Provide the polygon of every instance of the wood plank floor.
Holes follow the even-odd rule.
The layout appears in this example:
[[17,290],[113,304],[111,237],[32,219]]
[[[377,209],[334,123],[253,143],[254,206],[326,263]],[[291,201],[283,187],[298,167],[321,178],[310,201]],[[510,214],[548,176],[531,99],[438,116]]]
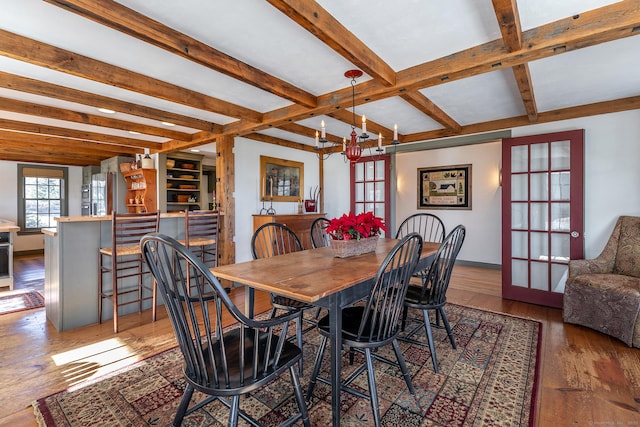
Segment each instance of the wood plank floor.
[[[585,328],[562,323],[561,310],[504,300],[500,296],[500,271],[468,267],[456,267],[448,295],[450,302],[537,320],[543,323],[542,355],[539,387],[537,391],[537,426],[640,426],[640,350],[628,347],[619,341]],[[2,348],[0,355],[0,426],[37,426],[31,405],[33,400],[67,388],[175,346],[173,334],[164,310],[158,310],[159,321],[150,323],[150,312],[122,317],[121,332],[114,336],[111,322],[59,333],[47,322],[44,308],[0,316],[0,336]],[[37,279],[28,279],[42,274],[41,257],[16,257],[16,289],[22,286],[36,288]],[[270,303],[267,295],[257,297],[256,312],[266,310]],[[241,308],[243,304],[243,288],[232,290],[232,297]]]

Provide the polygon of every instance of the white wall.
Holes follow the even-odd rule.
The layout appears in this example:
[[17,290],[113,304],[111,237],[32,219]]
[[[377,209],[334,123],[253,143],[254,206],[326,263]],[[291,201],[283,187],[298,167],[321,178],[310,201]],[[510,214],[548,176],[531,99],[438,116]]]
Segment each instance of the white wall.
[[[17,177],[17,162],[4,161],[0,161],[0,176],[2,180],[2,185],[0,185],[0,217],[17,223],[18,209],[17,190],[18,186]],[[68,167],[68,188],[69,216],[81,215],[81,201],[82,167]],[[14,252],[44,249],[44,238],[42,234],[36,234],[34,235],[21,235],[16,236],[14,244]]]
[[[512,131],[514,137],[578,129],[585,129],[585,213],[584,236],[585,258],[592,258],[598,255],[609,237],[618,216],[623,215],[640,216],[640,192],[637,188],[640,178],[640,110],[629,111],[517,128]],[[501,189],[497,185],[497,172],[501,163],[501,143],[488,143],[479,145],[397,154],[398,186],[396,216],[398,221],[416,211],[417,183],[417,168],[422,167],[471,163],[473,167],[472,180],[472,211],[440,210],[431,211],[442,217],[448,231],[460,222],[467,227],[467,236],[459,258],[466,261],[501,264]]]
[[[246,138],[237,137],[234,145],[235,167],[235,209],[236,213],[235,226],[236,262],[246,261],[252,259],[250,247],[250,242],[253,231],[253,215],[258,214],[262,206],[260,199],[260,156],[262,155],[300,162],[304,162],[304,194],[305,198],[309,195],[310,187],[315,188],[319,183],[319,163],[316,154],[308,152],[275,145],[257,142]],[[273,207],[277,214],[289,214],[298,212],[298,204],[294,202],[274,202]],[[269,209],[269,202],[265,202],[265,207]]]
[[[397,178],[396,209],[396,226],[409,215],[420,212],[433,213],[443,220],[447,233],[460,223],[466,227],[466,238],[458,258],[462,260],[493,264],[500,264],[501,250],[500,239],[501,233],[500,214],[502,193],[499,184],[499,175],[501,152],[501,141],[482,144],[442,149],[428,150],[420,152],[400,153],[396,156]],[[426,210],[417,208],[417,195],[418,191],[417,168],[453,165],[471,164],[471,210]]]

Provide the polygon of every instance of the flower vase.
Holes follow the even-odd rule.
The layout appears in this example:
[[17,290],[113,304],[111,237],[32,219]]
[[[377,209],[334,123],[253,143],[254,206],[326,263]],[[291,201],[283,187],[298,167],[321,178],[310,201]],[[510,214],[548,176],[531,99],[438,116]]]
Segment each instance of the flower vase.
[[331,239],[329,243],[335,257],[344,258],[355,256],[375,251],[379,236],[377,235],[370,237],[357,240],[337,240]]

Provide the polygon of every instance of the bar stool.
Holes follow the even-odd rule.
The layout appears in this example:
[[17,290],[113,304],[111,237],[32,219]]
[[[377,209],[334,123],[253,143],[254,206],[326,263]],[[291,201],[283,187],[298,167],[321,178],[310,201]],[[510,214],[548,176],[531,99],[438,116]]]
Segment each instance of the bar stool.
[[185,240],[178,240],[198,257],[208,267],[217,267],[218,255],[217,243],[219,230],[219,212],[210,210],[192,211],[185,211]]
[[[99,248],[99,263],[98,282],[99,304],[98,311],[99,323],[102,323],[103,300],[108,299],[112,301],[113,311],[114,333],[118,333],[118,307],[138,302],[138,312],[142,312],[142,303],[147,300],[152,299],[152,321],[156,321],[156,287],[155,280],[150,276],[153,284],[149,287],[144,285],[143,281],[144,275],[150,275],[150,271],[144,268],[144,263],[140,247],[140,240],[145,234],[158,232],[160,211],[152,213],[128,214],[119,214],[112,212],[112,242],[111,247]],[[104,289],[103,282],[104,273],[111,273],[112,289]],[[143,296],[143,289],[151,289],[152,296]],[[133,277],[137,277],[137,284],[131,283],[124,280]],[[134,300],[130,297],[123,300],[123,296],[137,294]],[[111,262],[105,266],[105,258],[110,258]]]

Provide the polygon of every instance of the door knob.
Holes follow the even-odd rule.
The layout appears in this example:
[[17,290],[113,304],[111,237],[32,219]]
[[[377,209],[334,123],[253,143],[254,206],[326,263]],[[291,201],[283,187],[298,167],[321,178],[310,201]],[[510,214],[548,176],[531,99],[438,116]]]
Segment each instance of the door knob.
[[570,235],[572,238],[576,238],[580,236],[580,235],[581,234],[576,231],[572,231],[570,234]]

